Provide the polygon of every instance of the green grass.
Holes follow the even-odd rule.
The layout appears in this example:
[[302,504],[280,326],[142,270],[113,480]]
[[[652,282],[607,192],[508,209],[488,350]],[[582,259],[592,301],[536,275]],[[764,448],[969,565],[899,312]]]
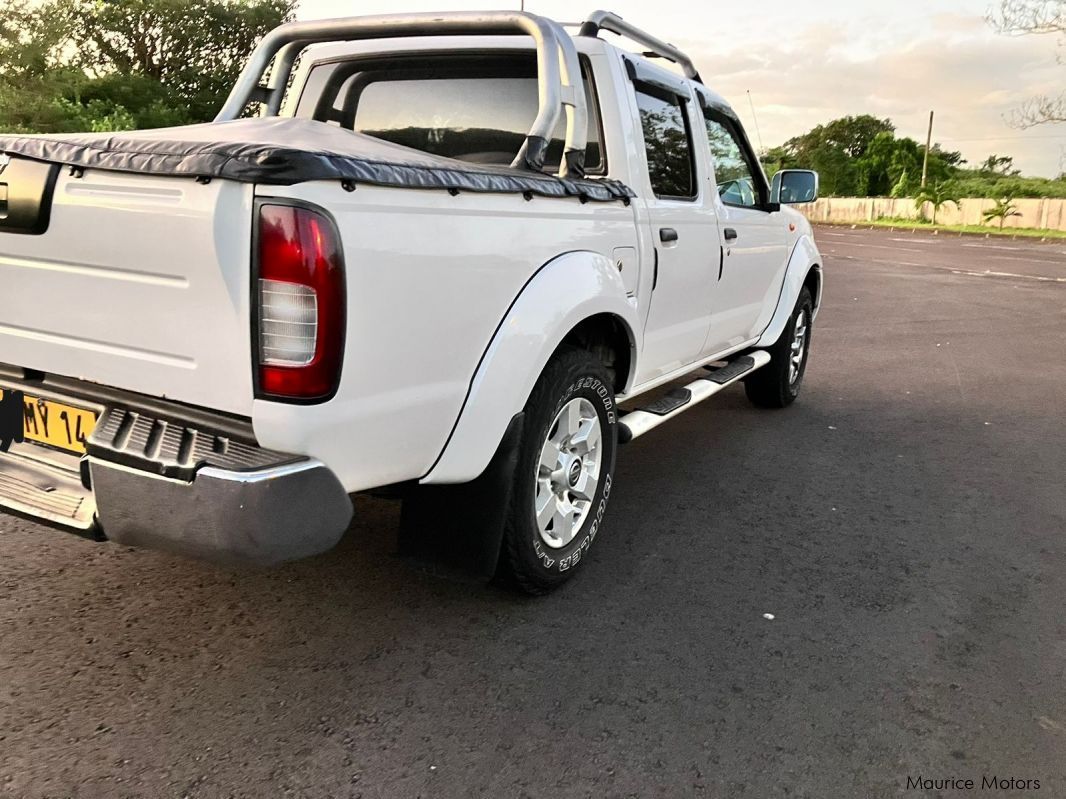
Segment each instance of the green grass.
[[870,226],[964,234],[1045,239],[1066,239],[1066,231],[1026,228],[1005,228],[1001,231],[997,226],[965,225],[933,225],[927,221],[902,218],[882,218],[874,221],[848,222],[820,222],[816,224],[865,227]]

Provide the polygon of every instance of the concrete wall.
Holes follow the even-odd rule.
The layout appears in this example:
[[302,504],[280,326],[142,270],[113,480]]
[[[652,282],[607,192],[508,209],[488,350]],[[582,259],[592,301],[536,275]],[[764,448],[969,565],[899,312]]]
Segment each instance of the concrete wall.
[[[813,203],[795,206],[810,219],[817,222],[859,223],[887,217],[896,218],[917,219],[919,215],[913,199],[869,198],[823,198]],[[1007,217],[1004,228],[1019,227],[1066,231],[1066,199],[1018,199],[1013,202],[1021,216]],[[937,224],[956,225],[982,225],[982,212],[996,204],[993,199],[965,198],[958,205],[950,204],[942,206],[937,215]],[[929,219],[931,210],[927,206],[924,216]],[[998,227],[999,221],[995,220],[989,226]]]

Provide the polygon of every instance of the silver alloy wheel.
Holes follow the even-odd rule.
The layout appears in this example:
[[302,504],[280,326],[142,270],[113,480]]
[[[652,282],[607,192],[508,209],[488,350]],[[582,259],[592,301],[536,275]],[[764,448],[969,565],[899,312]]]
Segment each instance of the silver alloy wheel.
[[805,310],[801,309],[796,317],[793,340],[791,346],[789,376],[789,385],[794,385],[799,378],[807,345],[807,319]]
[[593,403],[579,396],[564,405],[550,427],[539,458],[536,475],[535,512],[539,532],[544,543],[555,550],[570,543],[580,530],[592,506],[600,476],[603,449],[601,424]]

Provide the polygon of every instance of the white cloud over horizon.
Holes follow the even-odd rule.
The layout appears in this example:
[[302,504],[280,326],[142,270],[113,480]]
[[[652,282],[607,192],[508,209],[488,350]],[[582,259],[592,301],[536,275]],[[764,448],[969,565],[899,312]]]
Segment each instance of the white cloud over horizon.
[[[667,0],[653,5],[622,0],[605,4],[629,20],[683,48],[693,58],[707,83],[731,102],[757,138],[746,93],[751,92],[763,144],[771,147],[836,117],[867,113],[892,119],[899,134],[924,141],[929,110],[935,110],[934,140],[976,164],[992,153],[1014,156],[1016,166],[1027,174],[1053,176],[1066,168],[1066,125],[1044,125],[1025,131],[1009,126],[1009,114],[1031,95],[1061,92],[1066,84],[1066,66],[1056,61],[1060,44],[1049,37],[1012,37],[996,34],[985,21],[988,0],[897,0],[892,4],[875,6],[837,0],[817,2],[770,0],[757,4],[720,4],[700,6]],[[302,0],[298,14],[303,19],[359,14],[507,7],[500,3],[412,1],[400,5],[376,0],[354,3],[339,0]],[[594,9],[554,0],[529,0],[526,9],[564,21],[575,21]]]

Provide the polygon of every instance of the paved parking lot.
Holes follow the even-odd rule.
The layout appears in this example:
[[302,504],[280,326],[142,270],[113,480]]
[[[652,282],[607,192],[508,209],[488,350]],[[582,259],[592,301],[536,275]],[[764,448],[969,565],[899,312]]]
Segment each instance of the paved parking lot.
[[907,789],[907,777],[1039,780],[1040,789],[1005,795],[1066,796],[1066,245],[820,228],[829,282],[804,395],[786,412],[756,411],[736,388],[623,449],[608,523],[580,577],[552,597],[531,601],[440,575],[393,555],[399,508],[385,501],[359,498],[357,522],[337,552],[271,572],[235,571],[73,539],[34,524],[0,516],[0,796],[613,797],[864,797],[967,794]]

